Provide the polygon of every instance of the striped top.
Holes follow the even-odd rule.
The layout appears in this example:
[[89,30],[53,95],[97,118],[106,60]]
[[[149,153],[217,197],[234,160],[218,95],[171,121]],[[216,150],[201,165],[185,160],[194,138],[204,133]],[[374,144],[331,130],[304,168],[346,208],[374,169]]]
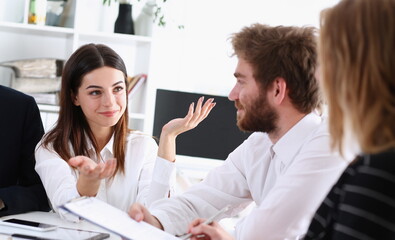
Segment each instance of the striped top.
[[317,211],[310,225],[307,233],[304,239],[334,239],[338,240],[345,239],[364,239],[368,240],[375,239],[383,240],[388,239],[395,239],[395,150],[392,150],[377,154],[358,156],[354,162],[347,168]]

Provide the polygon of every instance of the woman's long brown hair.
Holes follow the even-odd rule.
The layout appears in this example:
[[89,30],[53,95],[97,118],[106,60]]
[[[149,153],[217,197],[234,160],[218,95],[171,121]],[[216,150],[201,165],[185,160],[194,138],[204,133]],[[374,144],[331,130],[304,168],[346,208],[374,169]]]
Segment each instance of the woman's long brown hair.
[[[89,44],[82,46],[73,53],[67,62],[63,70],[60,97],[60,104],[59,117],[53,129],[48,132],[44,137],[42,145],[48,149],[52,148],[59,156],[67,162],[72,157],[80,155],[92,157],[88,150],[88,144],[87,139],[89,139],[95,148],[96,156],[100,158],[100,150],[91,130],[84,114],[79,106],[74,105],[73,99],[82,83],[83,77],[88,73],[94,70],[105,66],[117,69],[123,72],[126,84],[127,74],[125,64],[119,55],[109,47],[101,44]],[[128,112],[127,107],[123,115],[113,128],[114,138],[113,150],[114,156],[117,160],[117,165],[113,176],[119,172],[124,173],[126,139],[128,131]]]

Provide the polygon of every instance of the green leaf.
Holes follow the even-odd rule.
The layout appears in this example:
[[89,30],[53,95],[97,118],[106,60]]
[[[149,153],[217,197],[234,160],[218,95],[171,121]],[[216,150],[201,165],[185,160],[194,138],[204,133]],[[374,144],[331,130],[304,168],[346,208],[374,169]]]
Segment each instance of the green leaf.
[[[103,5],[107,4],[105,3],[108,2],[108,6],[112,5],[111,4],[111,0],[103,0]],[[113,0],[116,1],[118,0]]]

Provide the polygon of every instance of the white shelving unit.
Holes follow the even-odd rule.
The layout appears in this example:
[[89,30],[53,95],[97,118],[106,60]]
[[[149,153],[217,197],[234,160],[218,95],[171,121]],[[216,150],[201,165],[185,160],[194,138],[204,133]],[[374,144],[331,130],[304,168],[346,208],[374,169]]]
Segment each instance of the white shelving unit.
[[42,104],[38,104],[38,105],[40,112],[41,117],[44,127],[45,132],[46,132],[51,129],[58,118],[59,106],[53,105]]
[[[27,15],[29,4],[29,0],[4,0],[6,5],[18,6],[15,9],[7,9],[0,10],[0,14],[5,11],[13,11],[13,14],[2,14],[6,17],[0,17],[0,62],[23,59],[38,58],[54,58],[67,60],[72,53],[79,47],[88,43],[97,43],[106,44],[117,52],[123,59],[126,65],[129,77],[142,73],[148,74],[149,72],[152,39],[150,37],[97,31],[97,26],[90,27],[86,22],[99,22],[103,19],[90,19],[93,17],[103,18],[99,12],[93,13],[102,5],[102,0],[86,0],[82,1],[70,0],[74,2],[72,10],[74,18],[74,27],[70,28],[64,27],[31,25],[27,23]],[[129,97],[129,106],[130,128],[145,131],[151,128],[146,125],[146,110],[147,84],[144,84],[135,95]],[[57,107],[41,105],[39,107],[42,113],[43,120],[47,130],[57,118],[55,116]],[[112,8],[117,8],[118,2],[114,2]],[[108,21],[115,21],[113,14]],[[20,16],[23,18],[7,17],[16,15]],[[86,7],[90,3],[92,7]],[[50,116],[48,120],[46,116]]]

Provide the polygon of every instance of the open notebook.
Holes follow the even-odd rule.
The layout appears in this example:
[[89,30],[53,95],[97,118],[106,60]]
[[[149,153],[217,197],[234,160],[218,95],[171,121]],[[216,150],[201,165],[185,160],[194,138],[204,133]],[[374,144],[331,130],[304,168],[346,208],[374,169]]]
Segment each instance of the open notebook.
[[128,214],[98,199],[90,197],[81,197],[73,200],[59,207],[65,210],[84,219],[126,239],[141,240],[155,240],[159,239],[168,240],[180,239],[155,227],[144,222],[138,222],[129,217]]

